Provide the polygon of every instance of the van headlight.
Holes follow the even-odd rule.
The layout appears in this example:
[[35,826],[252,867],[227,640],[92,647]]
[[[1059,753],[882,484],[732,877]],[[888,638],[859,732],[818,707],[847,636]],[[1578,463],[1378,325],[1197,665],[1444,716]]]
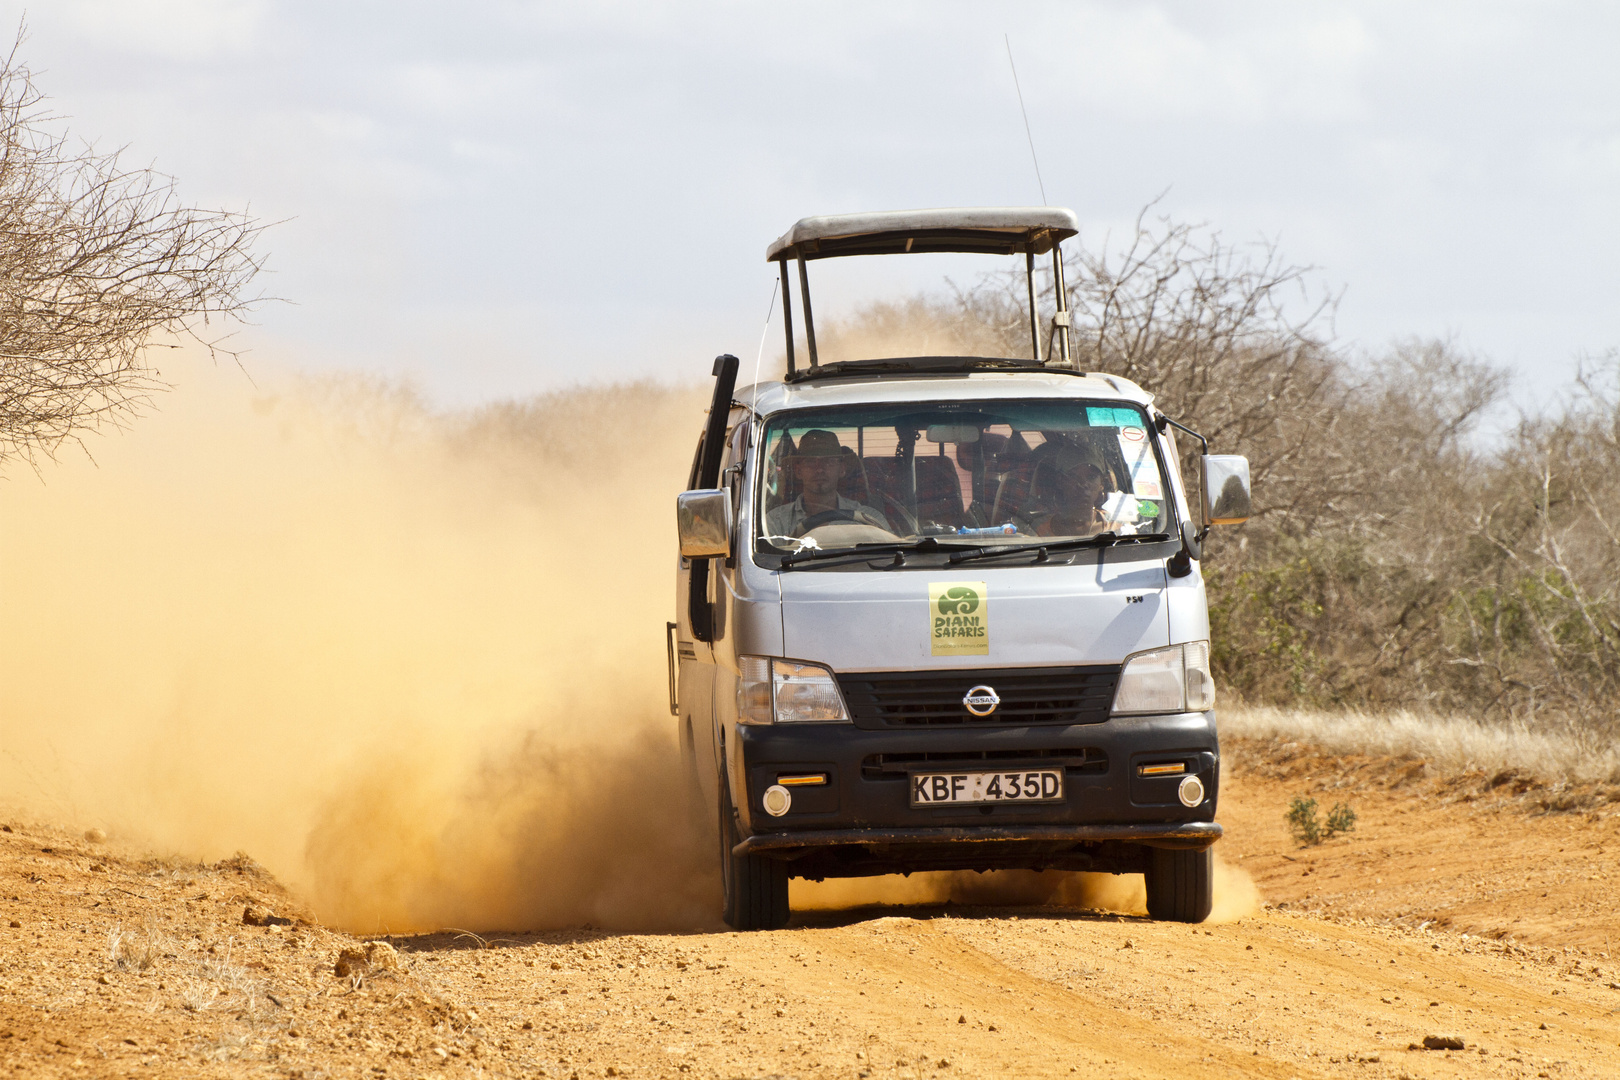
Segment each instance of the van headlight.
[[1112,709],[1113,714],[1141,714],[1204,711],[1214,707],[1214,685],[1209,668],[1209,643],[1204,640],[1136,654],[1127,659],[1121,674]]
[[850,719],[832,672],[826,666],[774,658],[745,656],[739,658],[740,671],[737,686],[737,715],[739,723],[752,724],[818,722],[823,723],[849,723]]

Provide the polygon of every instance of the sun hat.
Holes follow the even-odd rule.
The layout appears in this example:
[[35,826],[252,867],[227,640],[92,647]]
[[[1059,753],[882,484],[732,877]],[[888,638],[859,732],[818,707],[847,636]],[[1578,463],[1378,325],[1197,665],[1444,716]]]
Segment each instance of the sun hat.
[[843,448],[837,437],[832,432],[822,429],[814,429],[804,433],[797,442],[796,456],[805,457],[837,457],[842,455]]
[[1106,477],[1108,470],[1101,454],[1096,447],[1088,443],[1071,443],[1062,447],[1054,457],[1054,463],[1060,472],[1069,473],[1084,465],[1091,465]]

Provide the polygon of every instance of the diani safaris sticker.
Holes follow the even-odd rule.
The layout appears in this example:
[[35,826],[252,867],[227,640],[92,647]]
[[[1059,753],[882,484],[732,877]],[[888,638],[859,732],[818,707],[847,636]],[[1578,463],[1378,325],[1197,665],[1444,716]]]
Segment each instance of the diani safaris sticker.
[[929,582],[929,609],[932,656],[988,655],[988,631],[987,590],[984,582]]

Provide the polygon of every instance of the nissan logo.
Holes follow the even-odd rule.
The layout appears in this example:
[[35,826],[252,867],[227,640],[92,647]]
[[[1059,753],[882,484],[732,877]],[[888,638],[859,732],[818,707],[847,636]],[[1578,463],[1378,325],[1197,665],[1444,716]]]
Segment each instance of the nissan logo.
[[962,702],[965,708],[975,716],[987,716],[994,712],[999,705],[1001,699],[994,689],[987,685],[979,685],[971,688],[963,697]]

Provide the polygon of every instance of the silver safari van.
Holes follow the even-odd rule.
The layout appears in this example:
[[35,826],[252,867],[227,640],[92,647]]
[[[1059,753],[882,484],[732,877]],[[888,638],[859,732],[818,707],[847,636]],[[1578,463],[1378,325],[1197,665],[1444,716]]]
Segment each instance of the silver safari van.
[[[1144,874],[1152,917],[1198,923],[1210,913],[1219,756],[1200,543],[1211,524],[1242,522],[1250,513],[1247,460],[1203,453],[1199,508],[1189,505],[1174,435],[1203,438],[1154,407],[1154,395],[1127,380],[1073,365],[1060,243],[1078,231],[1073,212],[1052,208],[907,211],[804,219],[768,248],[788,299],[795,284],[805,352],[796,357],[793,304],[785,302],[787,377],[738,389],[735,357],[716,360],[714,397],[684,492],[678,496],[677,621],[669,625],[671,704],[692,781],[718,823],[726,921],[737,929],[776,929],[789,919],[788,880],[934,870],[1033,868]],[[927,356],[818,364],[807,265],[816,259],[924,252],[1022,254],[1029,283],[1028,357]],[[1034,281],[1036,257],[1050,257],[1057,307],[1042,317]]]

